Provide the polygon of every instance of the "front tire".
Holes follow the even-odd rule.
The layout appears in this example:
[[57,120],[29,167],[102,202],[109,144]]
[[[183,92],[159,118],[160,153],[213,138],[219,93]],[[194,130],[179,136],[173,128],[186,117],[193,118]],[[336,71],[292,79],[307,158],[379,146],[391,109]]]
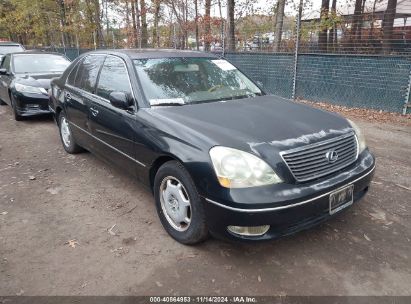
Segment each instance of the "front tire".
[[169,235],[182,244],[190,245],[199,243],[207,239],[208,235],[208,231],[203,204],[191,177],[182,164],[176,161],[169,161],[161,166],[155,177],[154,184],[154,193],[157,211],[162,224]]
[[71,128],[67,119],[64,113],[62,111],[58,117],[59,132],[62,143],[64,148],[67,153],[71,154],[75,154],[80,152],[84,150],[76,143],[76,142],[72,134]]
[[16,121],[20,121],[23,120],[23,117],[20,115],[18,113],[16,104],[15,99],[12,94],[10,98],[11,102],[11,105],[13,113],[14,118]]

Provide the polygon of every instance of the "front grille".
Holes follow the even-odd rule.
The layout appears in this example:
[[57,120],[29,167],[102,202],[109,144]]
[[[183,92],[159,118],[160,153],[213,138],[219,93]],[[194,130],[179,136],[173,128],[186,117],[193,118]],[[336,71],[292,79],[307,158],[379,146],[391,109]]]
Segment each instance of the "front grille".
[[[287,165],[295,179],[300,182],[307,181],[322,177],[337,171],[353,163],[357,159],[358,153],[358,146],[356,137],[352,132],[332,139],[317,143],[304,146],[304,147],[281,152],[281,156]],[[338,158],[332,162],[327,158],[327,152],[330,152],[334,151],[338,154]]]

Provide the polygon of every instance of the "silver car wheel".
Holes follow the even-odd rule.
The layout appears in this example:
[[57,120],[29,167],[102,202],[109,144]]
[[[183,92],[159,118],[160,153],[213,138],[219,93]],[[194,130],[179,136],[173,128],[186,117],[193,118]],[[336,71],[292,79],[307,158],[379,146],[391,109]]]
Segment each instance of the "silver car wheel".
[[191,206],[189,198],[186,190],[181,182],[175,178],[171,176],[166,176],[162,181],[159,188],[160,193],[159,198],[160,196],[161,207],[164,215],[170,225],[176,230],[182,232],[187,230],[190,225],[191,221]]
[[60,125],[60,130],[63,143],[66,147],[69,147],[71,142],[71,133],[68,122],[64,116],[61,120]]

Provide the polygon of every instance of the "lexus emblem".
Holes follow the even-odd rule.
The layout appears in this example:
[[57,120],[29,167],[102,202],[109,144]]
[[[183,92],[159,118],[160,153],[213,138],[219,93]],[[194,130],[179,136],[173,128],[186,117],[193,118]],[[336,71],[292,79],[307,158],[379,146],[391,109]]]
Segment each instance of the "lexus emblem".
[[338,154],[336,150],[332,149],[327,152],[326,152],[325,156],[327,160],[329,163],[333,163],[337,161],[338,159]]

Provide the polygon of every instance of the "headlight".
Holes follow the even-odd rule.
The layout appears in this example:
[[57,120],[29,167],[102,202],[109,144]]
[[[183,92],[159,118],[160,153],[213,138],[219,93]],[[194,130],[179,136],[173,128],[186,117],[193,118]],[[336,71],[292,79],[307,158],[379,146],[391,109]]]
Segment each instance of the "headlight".
[[367,148],[366,144],[365,139],[361,130],[354,122],[348,119],[347,119],[349,123],[350,123],[356,134],[358,142],[359,147],[358,148],[360,153],[365,150],[366,146]]
[[228,147],[216,146],[211,149],[209,153],[218,179],[221,186],[228,188],[244,188],[281,183],[282,181],[268,164],[259,158],[249,153]]
[[14,86],[16,90],[17,91],[23,93],[40,94],[46,94],[47,96],[47,92],[44,88],[29,86],[17,83],[16,82]]

